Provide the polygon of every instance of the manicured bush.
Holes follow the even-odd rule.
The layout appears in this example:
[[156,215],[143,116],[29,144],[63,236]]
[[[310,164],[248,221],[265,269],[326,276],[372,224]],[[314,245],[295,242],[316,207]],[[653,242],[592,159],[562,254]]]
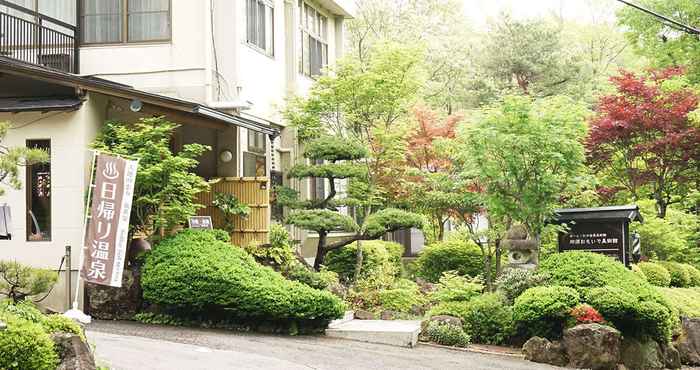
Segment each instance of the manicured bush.
[[658,288],[658,290],[666,299],[682,316],[694,318],[700,318],[700,288]]
[[59,359],[54,347],[54,343],[41,325],[20,318],[11,314],[3,313],[0,316],[0,321],[7,323],[7,329],[0,331],[0,369],[11,370],[11,369],[24,370],[30,369],[35,370],[54,370],[58,364]]
[[429,316],[444,315],[448,315],[462,318],[465,332],[470,335],[473,341],[477,343],[490,344],[504,344],[514,333],[513,313],[511,308],[507,303],[502,295],[495,293],[488,293],[481,296],[474,298],[469,301],[461,301],[443,302],[430,309]]
[[378,295],[380,304],[383,309],[405,313],[410,312],[412,307],[415,305],[421,305],[425,303],[425,300],[421,294],[418,285],[410,280],[400,279],[394,286],[389,289],[379,291]]
[[643,262],[636,265],[643,273],[646,279],[649,283],[655,286],[664,287],[670,286],[671,280],[671,276],[668,270],[662,265],[657,263],[649,262]]
[[46,315],[41,322],[41,325],[48,334],[65,333],[77,335],[85,342],[84,332],[78,323],[67,317],[60,314],[52,314],[50,315]]
[[689,281],[689,287],[700,287],[700,270],[697,268],[691,265],[687,264],[682,264],[682,265],[686,270],[690,278]]
[[471,339],[468,334],[465,333],[462,327],[449,323],[436,321],[432,321],[427,325],[426,332],[429,339],[433,342],[443,345],[461,347],[466,347],[470,345]]
[[[364,277],[379,274],[390,274],[396,276],[401,272],[401,257],[403,253],[403,246],[396,243],[377,240],[361,241],[363,255],[361,271],[361,277]],[[331,271],[337,272],[341,280],[349,281],[354,279],[357,262],[357,242],[342,248],[329,252],[325,259],[325,266]]]
[[300,263],[291,263],[283,268],[282,272],[285,277],[290,280],[297,281],[313,288],[321,290],[325,289],[334,284],[337,284],[339,280],[338,274],[332,271],[324,270],[317,272],[304,266]]
[[572,288],[563,286],[542,286],[528,289],[516,299],[513,308],[513,317],[517,325],[520,332],[532,336],[539,336],[554,339],[560,337],[571,309],[580,303],[580,297],[576,290]]
[[16,303],[12,303],[9,299],[0,303],[0,315],[6,314],[11,315],[23,320],[38,324],[49,334],[60,333],[66,333],[78,335],[85,341],[84,332],[77,323],[70,319],[62,315],[57,314],[45,315],[30,301],[24,301]]
[[[659,341],[665,341],[670,340],[670,336],[677,322],[675,311],[672,306],[652,285],[639,275],[629,270],[622,264],[608,257],[593,253],[576,251],[557,254],[550,257],[540,265],[540,270],[550,275],[550,283],[574,288],[584,297],[585,301],[600,311],[604,318],[618,325],[624,335],[632,336],[645,335],[652,335]],[[623,298],[615,297],[615,293],[610,293],[611,302],[604,302],[602,297],[595,302],[588,301],[597,298],[590,292],[595,288],[605,288],[624,295]],[[597,307],[603,303],[607,305],[613,305],[609,309]],[[625,319],[609,317],[610,316],[627,315]],[[657,316],[655,320],[649,320],[652,313]],[[619,305],[618,309],[613,309],[614,305]]]
[[416,262],[418,266],[417,275],[431,282],[437,282],[445,271],[457,271],[459,275],[464,275],[472,277],[483,274],[483,259],[480,250],[477,245],[470,241],[466,241],[461,238],[455,238],[445,241],[432,244],[426,247],[420,254]]
[[458,275],[452,271],[444,272],[436,286],[436,290],[430,294],[430,299],[437,302],[460,301],[468,301],[482,293],[484,286],[481,284],[463,276]]
[[547,283],[547,275],[530,270],[520,269],[507,269],[497,278],[496,282],[497,290],[505,296],[509,303],[513,303],[515,299],[519,296],[526,290],[533,287],[544,285]]
[[311,320],[325,322],[342,316],[345,308],[341,301],[329,292],[316,290],[298,282],[290,281],[270,268],[261,266],[246,251],[216,239],[212,232],[192,230],[185,230],[159,243],[146,259],[142,277],[143,296],[147,301],[163,306],[195,313],[222,312],[231,317],[271,320]]
[[684,267],[684,265],[680,263],[667,261],[662,261],[664,262],[660,262],[669,272],[671,277],[670,286],[674,287],[685,288],[690,286],[691,282],[691,275],[688,269]]

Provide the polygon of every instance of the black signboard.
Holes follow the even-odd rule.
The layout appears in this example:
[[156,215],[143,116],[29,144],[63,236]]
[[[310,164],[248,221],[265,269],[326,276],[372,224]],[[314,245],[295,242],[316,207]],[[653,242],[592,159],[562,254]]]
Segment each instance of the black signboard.
[[631,252],[630,247],[629,226],[630,222],[635,220],[642,221],[638,206],[627,206],[604,207],[594,208],[562,209],[555,211],[555,216],[551,222],[568,226],[568,231],[559,233],[559,252],[577,250],[599,253],[615,258],[629,267]]
[[211,216],[193,216],[189,218],[189,228],[194,229],[206,229],[210,230],[213,229],[212,220]]

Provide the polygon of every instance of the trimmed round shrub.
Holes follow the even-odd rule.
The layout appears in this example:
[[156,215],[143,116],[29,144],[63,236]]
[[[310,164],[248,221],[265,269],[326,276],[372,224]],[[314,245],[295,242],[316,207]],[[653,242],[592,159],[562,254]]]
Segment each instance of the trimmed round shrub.
[[416,272],[417,275],[431,282],[437,282],[445,271],[457,271],[460,275],[464,275],[474,277],[483,273],[483,259],[480,250],[476,244],[470,241],[468,242],[462,239],[456,238],[447,241],[435,243],[428,246],[421,252],[416,262],[418,268]]
[[643,273],[649,283],[655,286],[664,287],[670,286],[671,280],[671,276],[668,270],[662,265],[657,263],[649,262],[642,262],[636,265]]
[[[652,335],[659,342],[668,341],[677,321],[676,319],[665,320],[666,317],[673,317],[677,316],[673,307],[654,287],[641,276],[629,270],[617,261],[603,255],[587,252],[574,251],[552,255],[540,265],[540,270],[550,275],[550,283],[574,288],[584,297],[585,301],[600,311],[606,319],[614,322],[613,318],[607,317],[605,310],[588,301],[595,299],[591,291],[595,288],[609,287],[633,297],[635,304],[634,309],[630,308],[624,314],[630,316],[625,320],[636,323],[632,325],[621,325],[620,330],[627,336]],[[639,306],[647,303],[655,303],[651,306],[662,307],[665,313],[659,315],[659,320],[654,323],[646,321]]]
[[406,313],[409,312],[414,305],[421,305],[425,303],[425,300],[421,294],[418,285],[409,280],[401,279],[392,288],[379,291],[378,296],[380,304],[384,309],[394,311]]
[[544,285],[547,283],[547,275],[530,270],[511,268],[512,269],[507,269],[497,278],[496,282],[497,290],[505,296],[509,303],[513,303],[515,299],[519,296],[526,290],[533,287]]
[[474,282],[472,280],[460,275],[458,275],[451,271],[449,271],[444,273],[436,286],[436,290],[431,293],[430,296],[431,300],[438,302],[459,301],[468,301],[475,297],[479,296],[482,292],[484,288],[482,284]]
[[261,266],[246,251],[219,240],[210,231],[185,230],[163,241],[147,256],[143,271],[142,280],[143,295],[147,301],[169,308],[206,315],[217,311],[231,318],[252,318],[258,320],[311,320],[323,322],[341,317],[345,308],[341,301],[329,292],[317,290],[298,282],[288,280],[270,268]]
[[290,280],[297,281],[313,288],[321,290],[325,289],[334,284],[338,284],[338,274],[332,271],[324,270],[317,272],[310,269],[304,266],[300,263],[291,263],[283,268],[282,272],[285,277]]
[[661,264],[667,269],[671,277],[670,286],[674,287],[678,287],[682,288],[689,287],[691,283],[691,275],[689,271],[683,264],[675,262],[664,261],[659,263]]
[[571,309],[580,303],[580,297],[576,290],[572,288],[563,286],[542,286],[528,289],[516,299],[513,308],[513,317],[518,327],[519,331],[530,336],[539,336],[551,339],[556,339],[560,337]]
[[[387,274],[398,275],[401,270],[401,259],[404,249],[402,245],[396,243],[377,240],[361,241],[363,257],[360,277],[364,277],[379,274]],[[336,272],[342,280],[348,281],[354,278],[357,262],[357,242],[327,253],[324,263],[328,270]]]
[[463,328],[459,326],[444,322],[434,321],[427,324],[426,333],[429,339],[433,342],[443,345],[459,347],[466,347],[470,345],[471,341],[470,336],[464,332]]
[[688,273],[690,278],[689,281],[689,287],[700,287],[700,270],[693,266],[688,264],[683,264],[682,266],[686,269]]
[[448,315],[458,317],[462,319],[465,332],[470,335],[473,341],[477,343],[488,344],[502,344],[508,341],[514,333],[513,313],[511,308],[507,303],[502,295],[495,293],[488,293],[468,301],[441,302],[430,310],[429,316],[444,315]]
[[41,325],[20,318],[11,314],[4,313],[0,315],[0,320],[7,324],[7,328],[0,332],[0,369],[4,369],[8,370],[12,369],[23,370],[29,369],[36,370],[54,370],[59,363],[59,359],[54,347],[54,343]]

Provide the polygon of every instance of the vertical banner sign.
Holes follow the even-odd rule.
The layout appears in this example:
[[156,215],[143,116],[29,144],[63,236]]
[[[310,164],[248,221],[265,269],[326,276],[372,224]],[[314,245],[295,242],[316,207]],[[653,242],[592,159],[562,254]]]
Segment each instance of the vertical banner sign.
[[83,250],[83,263],[81,275],[87,282],[115,287],[121,287],[123,270],[125,261],[129,224],[133,194],[138,162],[103,154],[97,154],[94,186],[85,243]]

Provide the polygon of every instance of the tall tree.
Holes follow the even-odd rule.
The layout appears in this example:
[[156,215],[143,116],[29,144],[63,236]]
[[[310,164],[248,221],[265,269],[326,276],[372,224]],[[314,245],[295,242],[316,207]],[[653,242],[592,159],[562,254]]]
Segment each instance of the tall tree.
[[559,96],[537,100],[521,96],[508,96],[500,103],[484,111],[475,124],[468,127],[461,134],[464,145],[462,160],[465,164],[466,176],[473,178],[483,189],[484,202],[491,220],[511,220],[526,226],[530,235],[539,242],[540,236],[546,220],[558,203],[562,194],[577,187],[580,182],[584,167],[584,150],[583,143],[586,131],[585,119],[586,111],[580,104],[574,103],[571,99]]
[[620,75],[612,78],[616,93],[601,98],[596,115],[591,122],[591,128],[587,143],[589,159],[594,168],[607,172],[609,180],[628,190],[635,199],[649,196],[656,201],[658,216],[664,218],[668,205],[682,201],[697,174],[698,163],[700,159],[700,129],[690,121],[689,114],[698,108],[698,95],[689,88],[680,68],[658,69],[640,75],[623,71]]

